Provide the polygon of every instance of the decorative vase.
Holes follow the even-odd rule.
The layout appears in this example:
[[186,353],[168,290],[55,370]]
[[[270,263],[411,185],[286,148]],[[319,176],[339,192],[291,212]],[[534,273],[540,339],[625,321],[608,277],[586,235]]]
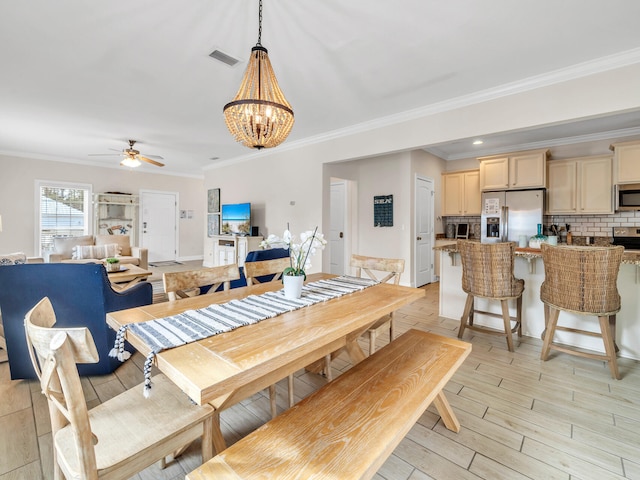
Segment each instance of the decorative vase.
[[304,276],[299,276],[283,275],[282,279],[284,287],[284,294],[285,298],[296,299],[301,298],[303,282],[304,282]]

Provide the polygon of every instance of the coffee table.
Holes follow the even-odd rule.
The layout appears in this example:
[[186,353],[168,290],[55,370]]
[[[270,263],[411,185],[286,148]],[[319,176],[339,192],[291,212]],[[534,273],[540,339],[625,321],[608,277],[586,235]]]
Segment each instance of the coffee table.
[[141,268],[132,264],[123,264],[120,271],[114,272],[108,272],[108,277],[114,289],[118,291],[122,291],[127,289],[150,276],[152,272]]

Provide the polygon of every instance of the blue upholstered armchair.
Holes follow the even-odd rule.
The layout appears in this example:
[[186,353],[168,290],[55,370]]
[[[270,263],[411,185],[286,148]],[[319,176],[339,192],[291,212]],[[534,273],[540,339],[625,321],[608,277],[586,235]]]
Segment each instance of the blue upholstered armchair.
[[36,378],[29,356],[25,337],[24,322],[25,314],[46,295],[52,303],[57,319],[57,326],[86,326],[90,331],[96,344],[100,358],[99,363],[78,365],[80,375],[99,375],[111,373],[122,363],[116,359],[108,356],[108,352],[114,345],[115,333],[106,323],[106,313],[144,305],[152,304],[152,288],[150,283],[142,282],[122,292],[117,292],[112,289],[103,264],[61,264],[33,264],[4,266],[0,268],[0,309],[2,315],[11,375],[12,379]]

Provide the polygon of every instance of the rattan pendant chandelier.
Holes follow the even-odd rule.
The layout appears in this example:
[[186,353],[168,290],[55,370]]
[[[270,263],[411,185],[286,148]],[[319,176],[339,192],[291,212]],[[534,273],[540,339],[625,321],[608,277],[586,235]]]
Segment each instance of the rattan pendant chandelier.
[[252,48],[250,59],[239,90],[234,99],[224,106],[223,110],[227,127],[237,141],[250,148],[258,149],[275,147],[284,141],[291,131],[294,121],[294,114],[292,109],[278,85],[274,72],[268,57],[268,50],[261,45],[262,21],[262,0],[259,0],[259,28],[257,45]]

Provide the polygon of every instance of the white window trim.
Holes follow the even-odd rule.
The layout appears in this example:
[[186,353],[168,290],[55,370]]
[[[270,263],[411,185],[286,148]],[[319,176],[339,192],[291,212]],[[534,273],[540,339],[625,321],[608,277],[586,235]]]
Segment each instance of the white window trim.
[[34,182],[34,211],[35,213],[34,224],[37,228],[34,228],[34,251],[39,253],[40,256],[44,255],[40,248],[41,224],[41,215],[40,192],[41,187],[67,188],[84,189],[88,191],[87,208],[85,214],[85,219],[88,234],[93,234],[93,189],[92,184],[79,183],[75,182],[66,182],[46,180],[36,179]]

